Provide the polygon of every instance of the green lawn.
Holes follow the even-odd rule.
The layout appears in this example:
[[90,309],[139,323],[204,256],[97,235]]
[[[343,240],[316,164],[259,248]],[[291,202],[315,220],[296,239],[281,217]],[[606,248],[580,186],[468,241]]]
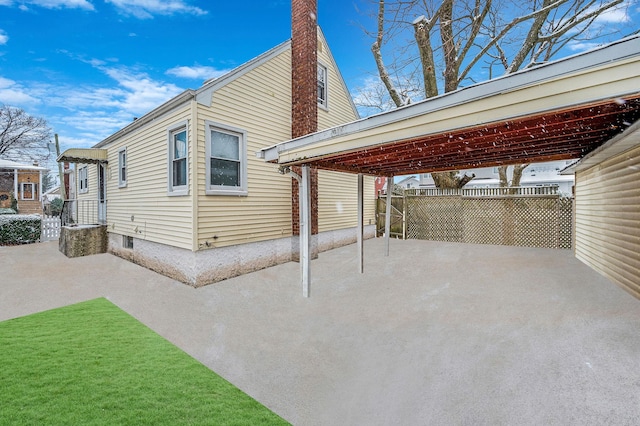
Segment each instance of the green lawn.
[[93,425],[150,424],[184,425],[228,424],[233,425],[286,424],[281,418],[107,300],[101,298],[0,323],[0,425]]

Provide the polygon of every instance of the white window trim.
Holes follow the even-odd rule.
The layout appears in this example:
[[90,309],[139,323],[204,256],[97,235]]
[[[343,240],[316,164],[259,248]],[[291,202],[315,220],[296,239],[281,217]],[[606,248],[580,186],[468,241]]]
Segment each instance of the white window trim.
[[[20,185],[21,186],[20,191],[21,192],[20,197],[21,200],[35,200],[35,189],[36,191],[35,183],[31,182],[21,182]],[[31,185],[31,197],[29,198],[25,198],[25,192],[24,188],[28,185]]]
[[[189,194],[189,144],[189,134],[188,121],[184,120],[168,128],[167,133],[167,148],[168,152],[167,175],[167,185],[168,190],[167,195],[172,196],[183,196]],[[186,185],[173,186],[173,154],[172,135],[184,129],[187,133],[186,160]]]
[[[118,188],[122,188],[127,186],[128,172],[128,161],[127,148],[123,147],[118,150]],[[125,180],[122,179],[122,171],[123,167],[125,171]],[[122,163],[123,153],[124,155],[124,168]]]
[[[206,195],[219,195],[242,196],[248,195],[247,174],[247,132],[242,129],[207,120],[205,123],[206,149]],[[236,134],[239,138],[240,186],[234,187],[230,187],[215,185],[211,185],[210,180],[211,137],[211,130],[217,130],[223,132]]]
[[86,165],[78,168],[78,193],[82,194],[88,192],[88,169]]
[[321,102],[318,98],[318,106],[324,110],[328,110],[329,108],[329,75],[328,68],[325,64],[320,61],[319,60],[317,65],[319,69],[320,68],[324,69],[325,77],[325,84],[324,91],[325,95],[324,98],[324,102]]

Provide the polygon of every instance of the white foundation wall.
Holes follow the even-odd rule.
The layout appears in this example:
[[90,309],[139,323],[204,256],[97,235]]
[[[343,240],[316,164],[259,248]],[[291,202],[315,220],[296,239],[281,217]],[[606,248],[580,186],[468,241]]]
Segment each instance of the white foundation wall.
[[[123,235],[109,233],[108,252],[159,273],[194,287],[199,287],[251,272],[291,261],[297,253],[298,237],[288,237],[244,244],[194,251],[136,238],[133,239],[133,249],[123,248]],[[318,251],[321,252],[357,242],[357,228],[349,228],[340,230],[323,232],[317,235]],[[365,239],[375,237],[375,225],[366,226],[364,231]]]

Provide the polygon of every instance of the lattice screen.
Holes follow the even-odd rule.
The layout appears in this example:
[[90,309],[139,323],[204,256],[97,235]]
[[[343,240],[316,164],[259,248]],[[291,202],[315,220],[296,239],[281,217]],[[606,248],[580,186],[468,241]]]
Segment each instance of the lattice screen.
[[[463,219],[461,197],[453,196],[443,196],[439,197],[407,197],[407,238],[457,242],[461,241],[462,237],[462,221]],[[431,202],[423,202],[423,200],[429,198]]]
[[572,199],[558,196],[513,196],[491,197],[470,197],[454,196],[406,196],[406,203],[407,238],[458,242],[555,248],[571,248]]

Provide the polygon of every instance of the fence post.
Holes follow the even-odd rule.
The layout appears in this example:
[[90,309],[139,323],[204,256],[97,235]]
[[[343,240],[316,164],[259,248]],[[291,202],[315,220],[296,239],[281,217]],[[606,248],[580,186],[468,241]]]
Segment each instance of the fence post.
[[403,190],[403,198],[402,203],[403,207],[402,214],[402,231],[403,235],[402,236],[403,240],[406,240],[407,232],[407,214],[408,210],[407,205],[408,199],[406,193],[408,192],[405,190]]

